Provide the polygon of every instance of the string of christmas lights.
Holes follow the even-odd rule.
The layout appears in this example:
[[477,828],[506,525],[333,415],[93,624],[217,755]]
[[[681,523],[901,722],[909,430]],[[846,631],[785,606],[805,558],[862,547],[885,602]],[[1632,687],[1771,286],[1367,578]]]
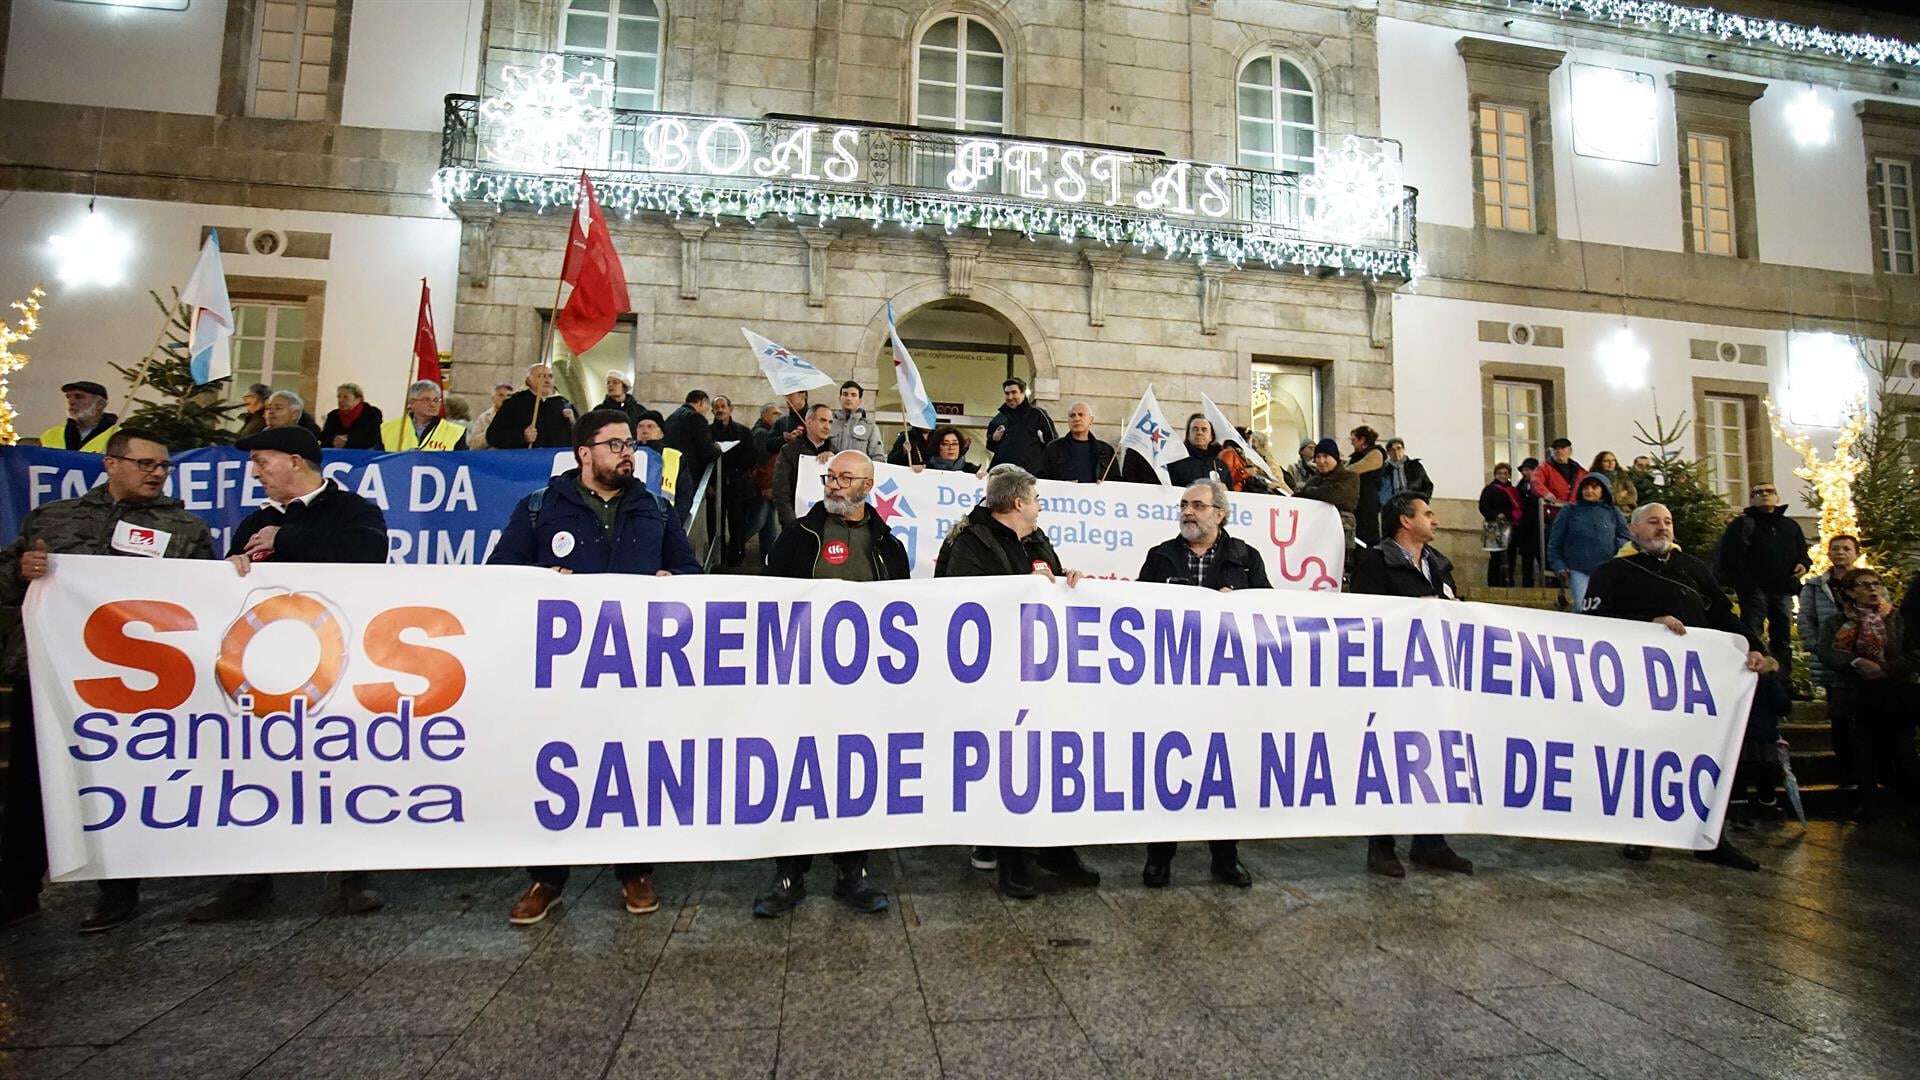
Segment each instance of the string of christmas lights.
[[13,302],[10,306],[20,314],[16,327],[0,321],[0,445],[18,445],[19,436],[14,423],[17,413],[8,400],[10,374],[25,367],[30,360],[28,355],[14,351],[13,346],[27,341],[40,329],[39,317],[44,290],[36,285],[24,300]]
[[1792,52],[1817,54],[1847,61],[1881,65],[1920,66],[1920,46],[1897,39],[1862,33],[1840,33],[1781,20],[1741,15],[1703,6],[1675,4],[1653,0],[1507,0],[1508,9],[1524,6],[1563,18],[1573,16],[1595,21],[1726,41],[1769,45]]
[[[1811,567],[1811,574],[1823,574],[1832,566],[1826,554],[1831,537],[1841,535],[1859,536],[1859,522],[1852,494],[1853,483],[1867,467],[1867,461],[1853,452],[1871,417],[1865,399],[1859,399],[1851,408],[1835,442],[1832,455],[1825,459],[1807,436],[1786,429],[1769,396],[1765,404],[1773,434],[1799,455],[1805,463],[1794,469],[1794,474],[1811,484],[1820,501],[1819,538]],[[1869,565],[1864,551],[1856,565]]]
[[[644,210],[700,218],[737,217],[752,225],[771,215],[796,224],[807,219],[822,227],[842,218],[868,222],[875,231],[888,222],[912,231],[935,226],[950,234],[961,228],[1018,232],[1032,242],[1050,236],[1069,242],[1083,238],[1108,246],[1130,245],[1145,253],[1161,251],[1166,259],[1189,258],[1203,266],[1218,260],[1236,269],[1250,263],[1380,277],[1413,278],[1418,256],[1414,247],[1367,247],[1327,240],[1222,231],[1164,218],[1136,216],[1092,209],[1018,205],[940,196],[932,191],[839,191],[799,185],[765,185],[745,189],[612,174],[594,181],[601,206],[629,218]],[[519,203],[542,211],[555,206],[571,210],[577,195],[578,179],[447,167],[435,173],[434,194],[441,202]]]

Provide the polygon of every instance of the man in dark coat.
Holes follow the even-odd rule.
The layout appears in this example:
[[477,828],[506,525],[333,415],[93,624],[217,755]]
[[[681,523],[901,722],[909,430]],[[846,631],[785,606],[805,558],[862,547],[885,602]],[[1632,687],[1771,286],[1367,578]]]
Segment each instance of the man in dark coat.
[[[50,555],[80,554],[210,560],[216,557],[208,525],[163,491],[171,465],[169,449],[155,433],[120,426],[103,445],[105,482],[79,497],[45,503],[27,514],[18,537],[0,553],[0,605],[18,609],[30,583],[52,574]],[[6,772],[6,815],[0,825],[0,925],[12,925],[40,914],[38,898],[48,864],[24,627],[16,613],[9,626],[0,671],[12,685],[9,767]],[[79,923],[82,934],[104,931],[130,920],[138,909],[139,881],[101,880],[95,909]],[[134,530],[151,530],[149,535],[135,535]]]
[[[1656,502],[1638,505],[1628,524],[1633,545],[1594,572],[1585,592],[1584,613],[1599,616],[1660,623],[1675,634],[1686,634],[1688,627],[1703,626],[1741,636],[1748,644],[1747,668],[1757,672],[1778,670],[1778,664],[1763,651],[1758,635],[1739,619],[1707,564],[1680,549],[1673,542],[1673,518],[1665,506]],[[1745,870],[1758,870],[1759,864],[1731,845],[1723,836],[1717,849],[1694,852],[1699,859]],[[1652,853],[1645,845],[1626,845],[1621,854],[1630,860],[1645,861]]]
[[[780,536],[768,560],[767,573],[772,576],[864,582],[902,580],[911,575],[907,551],[888,525],[866,502],[874,484],[874,461],[862,450],[843,450],[830,459],[823,479],[824,497]],[[861,914],[878,914],[891,906],[887,893],[870,882],[867,868],[869,852],[863,850],[832,853],[835,872],[833,896]],[[813,855],[779,856],[772,890],[755,900],[753,915],[762,918],[778,918],[790,912],[807,897],[805,877],[813,862]]]
[[[1040,512],[1034,476],[1018,466],[990,468],[981,500],[951,532],[935,566],[937,577],[997,576],[1034,574],[1053,580],[1064,578],[1070,587],[1078,584],[1080,572],[1064,570],[1045,532],[1037,526]],[[1028,900],[1038,894],[1030,872],[1034,864],[1069,884],[1093,887],[1100,883],[1100,874],[1085,865],[1071,846],[1029,851],[1022,847],[974,848],[972,865],[981,869],[996,869],[1002,895]]]
[[[1376,545],[1359,553],[1354,560],[1349,591],[1358,594],[1458,600],[1451,562],[1431,544],[1438,529],[1437,518],[1425,497],[1406,491],[1391,499],[1381,512],[1381,527],[1387,534]],[[1431,834],[1413,836],[1408,858],[1416,866],[1439,871],[1472,874],[1473,864],[1453,851],[1443,835]],[[1395,850],[1395,836],[1378,834],[1369,839],[1367,867],[1370,872],[1398,878],[1406,874]]]
[[[701,573],[701,568],[670,506],[636,481],[634,425],[622,410],[593,410],[576,423],[573,438],[576,466],[517,503],[487,564],[544,567],[576,574],[612,573],[663,576]],[[542,921],[560,900],[570,872],[565,866],[529,867],[530,884],[509,912],[510,925],[530,925]],[[652,864],[628,863],[615,866],[626,910],[635,916],[657,910],[659,902],[651,880]]]
[[1015,464],[1036,477],[1045,471],[1045,447],[1058,437],[1055,425],[1048,414],[1028,398],[1026,382],[1018,378],[1009,378],[1003,384],[1004,403],[987,425],[986,440],[992,455],[990,465]]
[[1043,479],[1082,483],[1097,483],[1108,479],[1115,453],[1113,446],[1095,437],[1091,431],[1094,415],[1091,406],[1085,402],[1075,402],[1068,410],[1068,432],[1044,447],[1042,471],[1038,475]]
[[1184,440],[1187,456],[1167,464],[1167,473],[1171,484],[1182,487],[1205,478],[1220,475],[1217,456],[1221,448],[1211,423],[1204,413],[1194,413],[1188,418]]
[[1733,589],[1739,599],[1739,613],[1749,631],[1758,638],[1764,632],[1769,653],[1790,676],[1792,663],[1791,624],[1801,577],[1807,573],[1811,561],[1807,538],[1799,524],[1787,516],[1776,487],[1768,481],[1752,485],[1749,506],[1727,525],[1716,553],[1714,569],[1719,581]]
[[731,400],[723,396],[712,398],[714,416],[711,426],[711,434],[716,445],[731,442],[737,445],[721,453],[722,505],[722,523],[725,529],[722,548],[724,564],[731,569],[744,561],[748,514],[757,497],[752,478],[756,457],[755,442],[752,431],[736,420]]
[[528,368],[524,388],[510,396],[498,408],[486,432],[487,445],[494,449],[556,448],[570,445],[575,416],[572,404],[557,392],[551,367],[545,364],[535,364]]
[[[1230,512],[1229,491],[1223,482],[1211,478],[1190,484],[1181,495],[1179,535],[1150,549],[1136,578],[1141,582],[1174,583],[1227,591],[1271,588],[1263,558],[1249,545],[1225,533],[1224,524]],[[1211,875],[1216,882],[1243,888],[1252,885],[1251,875],[1237,858],[1237,840],[1209,840]],[[1176,842],[1149,842],[1141,879],[1148,888],[1166,887],[1171,881],[1171,863],[1178,847]]]
[[327,413],[320,435],[323,447],[338,449],[380,449],[382,445],[381,425],[384,419],[382,411],[378,407],[366,402],[361,388],[355,383],[343,383],[337,389],[337,408]]
[[802,456],[823,460],[828,453],[832,418],[831,409],[823,403],[808,407],[805,425],[794,438],[786,442],[776,459],[773,476],[772,495],[776,517],[783,530],[795,521],[794,502],[796,482]]
[[711,405],[708,394],[703,390],[695,389],[688,393],[683,404],[667,417],[663,429],[663,441],[667,448],[679,451],[679,469],[674,498],[675,510],[683,529],[692,516],[694,501],[701,477],[720,455],[712,429]]
[[[249,454],[251,471],[264,490],[267,502],[240,522],[230,542],[228,559],[243,577],[255,562],[385,564],[388,553],[388,539],[383,514],[373,503],[322,476],[320,442],[302,427],[269,428],[234,444]],[[231,918],[259,908],[272,899],[273,877],[260,873],[233,878],[211,897],[188,912],[190,920],[202,922]],[[338,890],[341,907],[351,915],[372,911],[383,905],[380,897],[368,887],[369,874],[350,871],[340,876]]]

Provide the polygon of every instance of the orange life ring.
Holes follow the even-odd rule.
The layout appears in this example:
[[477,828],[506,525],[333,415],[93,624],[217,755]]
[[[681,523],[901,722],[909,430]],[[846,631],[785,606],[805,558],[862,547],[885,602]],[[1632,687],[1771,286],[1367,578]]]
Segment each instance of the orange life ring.
[[[294,697],[304,697],[310,709],[324,701],[338,684],[346,663],[346,635],[339,621],[325,605],[312,596],[288,593],[270,597],[252,606],[230,626],[223,639],[216,667],[217,681],[229,699],[237,703],[242,695],[252,695],[254,711],[258,714],[291,710]],[[244,655],[255,635],[269,624],[291,618],[308,626],[320,643],[320,658],[313,673],[296,690],[279,694],[265,694],[254,688],[244,672]]]

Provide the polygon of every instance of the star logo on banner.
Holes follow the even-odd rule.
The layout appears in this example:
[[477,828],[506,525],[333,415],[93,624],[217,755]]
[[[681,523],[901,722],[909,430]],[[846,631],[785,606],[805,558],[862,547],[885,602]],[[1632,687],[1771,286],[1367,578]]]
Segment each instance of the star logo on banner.
[[896,518],[912,519],[915,515],[895,480],[890,479],[875,489],[873,496],[873,505],[876,513],[885,524],[891,525]]

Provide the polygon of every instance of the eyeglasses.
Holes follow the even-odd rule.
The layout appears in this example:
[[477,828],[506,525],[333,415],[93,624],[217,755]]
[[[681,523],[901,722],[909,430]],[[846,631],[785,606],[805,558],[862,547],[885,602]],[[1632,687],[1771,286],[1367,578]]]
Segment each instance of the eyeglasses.
[[1182,509],[1198,511],[1202,511],[1214,508],[1214,504],[1209,500],[1183,500],[1178,504]]
[[173,463],[166,459],[132,458],[121,455],[111,455],[103,455],[109,458],[126,462],[145,473],[157,473],[165,476],[173,467]]
[[637,452],[642,444],[638,440],[628,439],[611,439],[588,444],[589,447],[604,447],[616,453],[624,452],[630,454]]
[[830,472],[824,475],[824,480],[827,485],[839,487],[847,487],[869,478],[861,475]]

